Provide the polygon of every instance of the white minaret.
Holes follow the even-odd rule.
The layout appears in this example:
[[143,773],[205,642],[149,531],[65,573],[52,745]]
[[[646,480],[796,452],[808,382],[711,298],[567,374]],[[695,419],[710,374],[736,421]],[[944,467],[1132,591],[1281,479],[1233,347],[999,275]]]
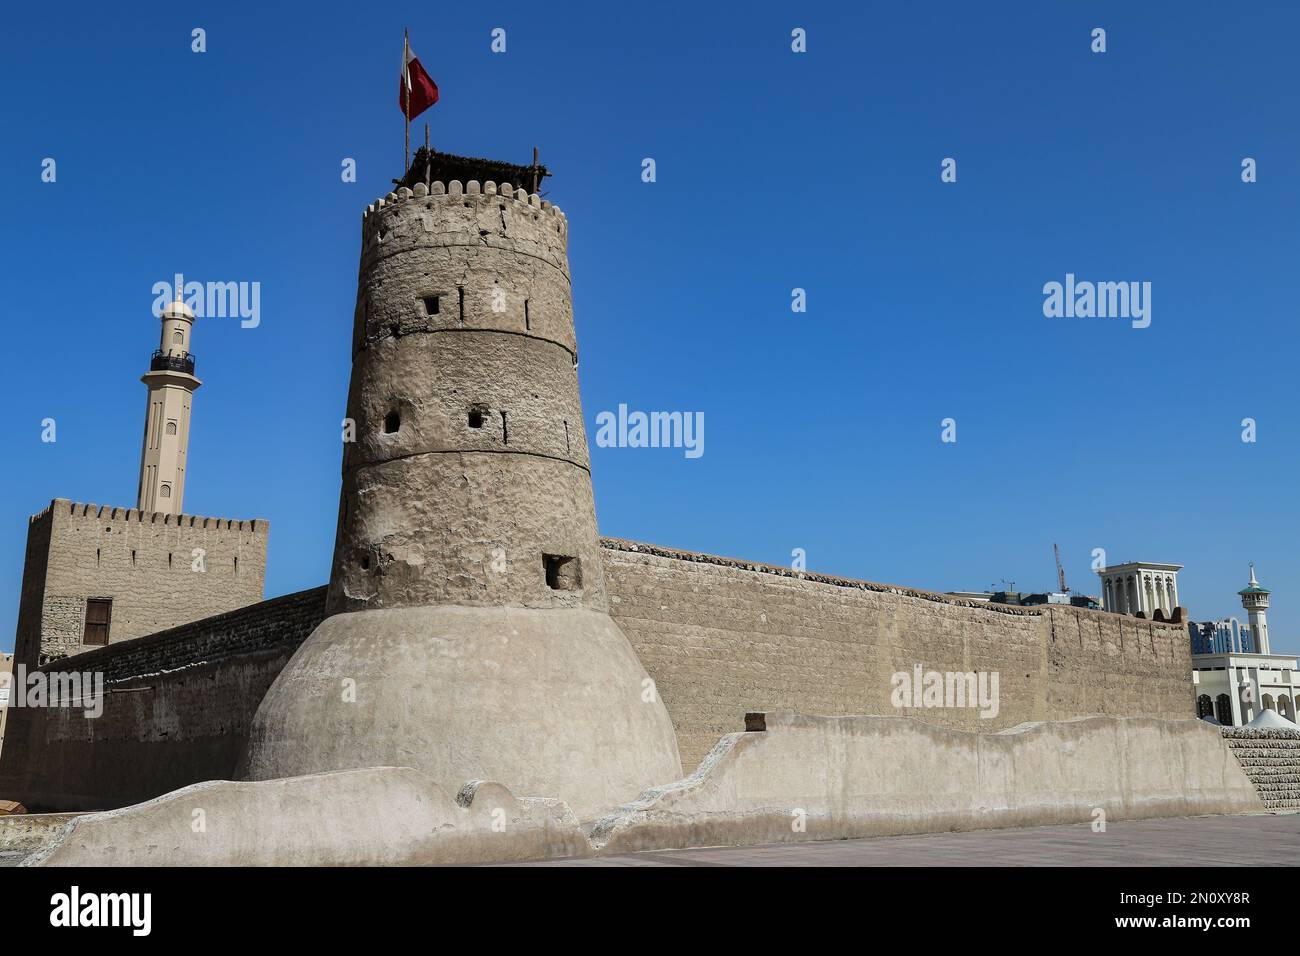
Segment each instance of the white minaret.
[[138,504],[141,511],[180,514],[182,510],[192,399],[193,392],[202,384],[194,375],[195,359],[189,350],[194,318],[191,310],[178,300],[167,306],[161,315],[162,333],[160,347],[152,356],[149,371],[140,379],[149,387],[142,452]]
[[1250,565],[1250,580],[1248,586],[1239,592],[1243,606],[1248,614],[1250,631],[1254,638],[1256,654],[1271,654],[1270,650],[1266,612],[1269,605],[1269,591],[1261,587],[1256,579],[1253,561]]

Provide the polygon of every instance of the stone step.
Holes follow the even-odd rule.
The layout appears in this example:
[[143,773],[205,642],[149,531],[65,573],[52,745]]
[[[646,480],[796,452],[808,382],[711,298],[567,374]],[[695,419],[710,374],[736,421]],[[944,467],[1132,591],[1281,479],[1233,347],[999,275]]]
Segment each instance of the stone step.
[[1300,782],[1293,779],[1285,779],[1274,777],[1248,777],[1257,792],[1265,788],[1272,790],[1293,790],[1300,794]]
[[1248,778],[1252,780],[1259,780],[1268,779],[1276,781],[1280,778],[1295,778],[1300,775],[1300,771],[1295,768],[1263,767],[1243,768]]
[[1225,741],[1257,793],[1265,809],[1271,812],[1289,812],[1300,810],[1300,737],[1291,735],[1275,736],[1267,732],[1252,732],[1239,736],[1230,735],[1243,733],[1240,729],[1224,732]]
[[1259,776],[1276,776],[1295,775],[1300,774],[1300,767],[1276,765],[1256,765],[1241,767],[1248,777]]

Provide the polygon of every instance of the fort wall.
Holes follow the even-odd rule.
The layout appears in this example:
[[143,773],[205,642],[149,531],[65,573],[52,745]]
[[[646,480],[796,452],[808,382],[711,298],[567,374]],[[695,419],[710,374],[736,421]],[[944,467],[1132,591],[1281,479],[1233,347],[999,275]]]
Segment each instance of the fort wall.
[[[606,538],[601,540],[613,616],[628,636],[673,717],[684,769],[691,771],[723,734],[734,731],[746,712],[782,710],[810,714],[911,716],[952,729],[993,733],[1025,722],[1095,715],[1183,718],[1194,716],[1189,644],[1183,627],[1067,606],[1023,607],[967,601],[947,595]],[[912,674],[918,665],[925,671],[999,673],[999,707],[995,717],[982,717],[976,708],[893,707],[893,674]]]
[[[1194,714],[1188,641],[1182,627],[1071,607],[1018,607],[982,604],[932,592],[841,578],[608,538],[600,541],[611,611],[651,676],[674,724],[684,769],[689,774],[724,734],[734,732],[749,711],[911,716],[953,730],[996,732],[1025,722],[1093,715],[1187,718]],[[317,588],[81,655],[60,666],[104,670],[108,691],[103,717],[87,721],[79,710],[12,710],[6,744],[0,755],[0,798],[19,799],[32,809],[62,810],[117,807],[192,783],[233,777],[258,702],[296,648],[326,616],[325,588]],[[896,708],[891,704],[892,674],[924,670],[998,672],[1000,693],[997,717],[981,718],[977,709]]]
[[32,667],[91,649],[85,642],[88,599],[111,600],[111,618],[106,629],[108,643],[113,644],[259,602],[263,595],[269,523],[150,512],[57,500],[30,520],[14,661]]
[[91,720],[80,707],[9,708],[5,747],[0,753],[0,793],[21,793],[28,810],[76,810],[112,808],[138,802],[195,782],[233,778],[258,703],[295,650],[325,616],[325,587],[321,587],[280,597],[141,638],[91,650],[43,669],[103,673],[105,694],[102,714]]

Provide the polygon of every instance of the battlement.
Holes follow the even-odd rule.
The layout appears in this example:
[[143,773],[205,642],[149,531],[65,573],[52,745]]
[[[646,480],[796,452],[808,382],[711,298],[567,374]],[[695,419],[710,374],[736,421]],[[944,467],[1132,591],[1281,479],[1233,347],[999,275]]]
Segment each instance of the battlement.
[[264,519],[252,519],[242,520],[160,512],[147,512],[137,509],[76,502],[56,498],[44,509],[30,518],[28,523],[35,523],[51,513],[65,513],[71,517],[93,517],[101,521],[144,524],[218,530],[232,530],[266,536],[270,523]]
[[882,593],[1017,617],[1036,617],[1045,613],[1046,607],[1002,604],[969,600],[944,593],[903,586],[843,577],[758,562],[672,548],[619,538],[601,537],[600,546],[606,552],[626,552],[758,573],[841,588]]
[[435,201],[467,200],[477,196],[482,200],[493,198],[499,201],[505,199],[531,210],[538,216],[546,214],[561,233],[567,232],[567,218],[560,207],[543,199],[536,193],[528,193],[525,189],[513,187],[510,183],[480,182],[473,179],[463,184],[456,179],[445,185],[440,181],[427,186],[422,182],[410,188],[403,186],[370,204],[363,215],[363,222],[370,220],[374,214],[387,208],[404,204],[416,200],[423,200],[430,204]]

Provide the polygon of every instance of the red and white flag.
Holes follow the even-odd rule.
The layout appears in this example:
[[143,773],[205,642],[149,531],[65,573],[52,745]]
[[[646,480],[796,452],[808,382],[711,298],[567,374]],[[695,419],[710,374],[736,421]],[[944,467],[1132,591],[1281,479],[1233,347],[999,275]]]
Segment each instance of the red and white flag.
[[408,120],[414,118],[437,102],[439,98],[438,87],[415,55],[407,42],[404,46],[404,57],[400,85],[399,106]]

